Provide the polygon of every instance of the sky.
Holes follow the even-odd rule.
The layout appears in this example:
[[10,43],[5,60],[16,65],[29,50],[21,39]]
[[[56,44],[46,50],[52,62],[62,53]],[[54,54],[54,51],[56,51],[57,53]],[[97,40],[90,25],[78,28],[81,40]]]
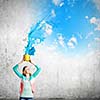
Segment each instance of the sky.
[[[37,40],[33,43],[36,49],[39,44],[41,44],[45,48],[49,48],[49,49],[62,54],[69,56],[75,56],[79,55],[80,56],[93,51],[100,51],[100,1],[98,0],[45,0],[42,2],[38,1],[33,2],[33,4],[37,3],[38,4],[37,6],[33,6],[33,11],[34,9],[34,7],[38,7],[37,15],[37,22],[34,24],[33,25],[30,30],[31,31],[33,26],[36,26],[39,21],[41,21],[40,25],[38,26],[42,29],[38,31],[34,31],[33,34],[34,34],[32,38],[35,40]],[[33,16],[34,18],[34,13]],[[38,37],[37,35],[38,33]],[[41,35],[42,34],[44,35]]]

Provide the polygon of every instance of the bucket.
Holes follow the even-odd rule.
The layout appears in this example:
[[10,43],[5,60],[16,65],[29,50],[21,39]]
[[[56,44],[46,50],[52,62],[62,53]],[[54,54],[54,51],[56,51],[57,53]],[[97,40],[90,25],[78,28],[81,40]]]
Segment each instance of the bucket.
[[30,55],[29,54],[25,54],[24,56],[24,60],[28,62],[30,59]]

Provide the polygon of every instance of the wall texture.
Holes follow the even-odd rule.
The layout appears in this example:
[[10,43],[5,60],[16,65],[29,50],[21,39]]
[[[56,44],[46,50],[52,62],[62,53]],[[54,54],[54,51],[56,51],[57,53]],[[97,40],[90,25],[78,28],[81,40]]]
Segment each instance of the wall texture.
[[[100,97],[100,52],[96,51],[84,56],[81,58],[66,58],[64,55],[62,56],[59,55],[46,47],[44,51],[44,47],[40,45],[40,46],[37,47],[37,52],[36,54],[32,59],[41,66],[42,70],[41,74],[36,80],[36,90],[35,97],[46,97],[50,98],[54,97],[61,98],[73,98],[82,97],[80,98],[89,97]],[[19,82],[20,80],[15,74],[12,70],[13,66],[20,61],[24,53],[24,48],[27,43],[27,34],[26,34],[31,24],[37,20],[39,20],[37,18],[38,14],[35,12],[40,11],[42,11],[36,7],[35,6],[34,10],[31,8],[38,2],[34,2],[34,5],[33,5],[31,4],[31,0],[0,0],[0,98],[18,98],[19,94]]]

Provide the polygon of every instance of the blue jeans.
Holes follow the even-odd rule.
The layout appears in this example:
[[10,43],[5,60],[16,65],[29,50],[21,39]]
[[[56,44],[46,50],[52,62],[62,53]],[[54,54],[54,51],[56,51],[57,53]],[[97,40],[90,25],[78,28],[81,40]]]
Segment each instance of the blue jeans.
[[33,98],[27,97],[28,98],[24,97],[20,97],[20,99],[18,100],[33,100]]

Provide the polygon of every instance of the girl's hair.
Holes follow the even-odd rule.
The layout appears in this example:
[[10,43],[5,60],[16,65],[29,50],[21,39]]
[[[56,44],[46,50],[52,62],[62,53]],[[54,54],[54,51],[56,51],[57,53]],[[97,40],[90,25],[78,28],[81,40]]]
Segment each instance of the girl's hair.
[[[26,74],[24,74],[24,71],[26,67],[27,67],[29,66],[24,66],[22,72],[23,75],[26,76]],[[31,76],[31,73],[28,74]]]

